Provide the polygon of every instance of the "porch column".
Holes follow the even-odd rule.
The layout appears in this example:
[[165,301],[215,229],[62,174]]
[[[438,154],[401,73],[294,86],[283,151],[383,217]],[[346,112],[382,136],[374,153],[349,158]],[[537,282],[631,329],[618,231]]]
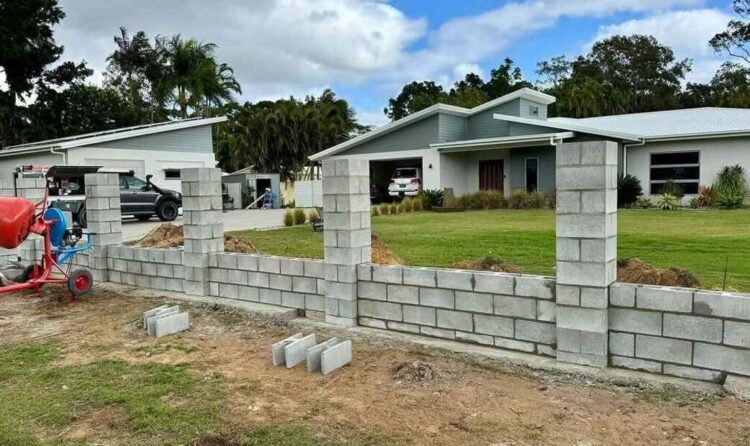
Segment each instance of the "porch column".
[[327,308],[326,321],[337,325],[352,326],[357,325],[357,265],[371,262],[371,232],[369,182],[369,161],[354,159],[328,159],[323,161],[324,240]]
[[557,204],[556,243],[557,255],[557,357],[558,361],[601,367],[606,367],[608,363],[608,308],[609,286],[616,280],[617,234],[617,143],[610,141],[583,142],[565,143],[557,146],[556,157]]
[[209,253],[224,252],[224,235],[222,211],[221,182],[221,174],[218,168],[186,168],[181,170],[181,187],[183,198],[183,215],[184,249],[183,255],[184,275],[183,289],[186,294],[201,296],[209,295],[208,271],[209,263]]
[[84,180],[85,185],[87,228],[91,233],[93,248],[88,257],[89,268],[95,281],[105,282],[109,280],[109,273],[107,255],[108,246],[122,245],[122,234],[121,209],[119,183],[119,176],[115,173],[93,173],[95,174],[85,174]]

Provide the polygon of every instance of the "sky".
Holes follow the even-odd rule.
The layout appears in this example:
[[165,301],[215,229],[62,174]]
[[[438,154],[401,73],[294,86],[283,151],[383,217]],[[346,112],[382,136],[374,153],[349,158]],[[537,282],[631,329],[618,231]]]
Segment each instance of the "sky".
[[692,58],[694,67],[687,80],[701,82],[709,81],[726,56],[715,54],[706,42],[724,28],[733,15],[729,0],[308,0],[74,0],[58,0],[68,16],[55,28],[55,38],[65,47],[64,60],[84,60],[96,71],[90,82],[100,84],[108,55],[116,49],[112,39],[122,25],[132,33],[143,29],[149,36],[178,34],[218,45],[217,59],[232,66],[244,92],[239,99],[253,101],[319,93],[329,87],[353,106],[361,123],[379,125],[388,122],[383,112],[389,98],[396,96],[404,84],[416,80],[433,80],[447,87],[470,71],[486,76],[508,56],[522,68],[525,78],[534,82],[537,62],[559,55],[575,56],[587,52],[594,41],[616,34],[651,34],[674,49],[677,59]]

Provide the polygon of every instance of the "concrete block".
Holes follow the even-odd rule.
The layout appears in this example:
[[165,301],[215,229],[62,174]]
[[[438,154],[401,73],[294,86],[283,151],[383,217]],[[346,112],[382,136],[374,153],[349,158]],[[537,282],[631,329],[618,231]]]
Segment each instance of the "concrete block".
[[556,210],[557,214],[579,214],[581,211],[581,191],[557,191]]
[[234,284],[220,283],[219,286],[219,297],[231,299],[237,299],[239,295],[239,286]]
[[301,309],[305,309],[305,296],[304,294],[285,291],[282,291],[282,300],[281,305],[285,307]]
[[323,375],[327,375],[347,364],[351,363],[353,354],[352,353],[352,342],[348,340],[323,349],[321,353],[321,371]]
[[454,308],[454,291],[450,290],[440,289],[420,288],[420,305],[452,309]]
[[169,316],[180,312],[180,306],[173,306],[164,309],[151,315],[146,321],[146,329],[149,336],[156,336],[155,325],[156,319],[163,317]]
[[[292,291],[292,277],[274,274],[270,274],[269,277],[269,288],[285,291]],[[238,271],[236,272],[248,274],[246,272],[242,271]]]
[[328,340],[313,346],[307,349],[306,354],[307,372],[315,372],[321,370],[321,355],[323,350],[327,348],[331,347],[335,345],[340,341],[335,337]]
[[147,329],[148,328],[147,324],[147,320],[153,316],[165,310],[170,307],[167,305],[162,305],[160,306],[155,308],[144,312],[142,318],[142,325],[143,329]]
[[437,270],[437,287],[455,290],[460,290],[473,291],[473,273],[463,271]]
[[593,367],[604,368],[608,366],[608,358],[604,355],[600,355],[581,353],[567,352],[557,349],[556,356],[557,361]]
[[468,333],[457,331],[455,334],[455,339],[458,341],[469,343],[484,345],[494,345],[494,339],[492,336],[484,335],[473,333]]
[[750,376],[750,350],[740,349],[736,348],[696,342],[693,363],[693,365],[704,368],[719,370],[742,375]]
[[693,292],[690,290],[682,290],[663,287],[647,287],[643,286],[636,289],[636,305],[638,309],[660,310],[658,311],[692,313]]
[[607,188],[607,170],[602,166],[557,166],[556,171],[556,188],[561,191],[578,190],[602,190]]
[[474,331],[477,333],[509,338],[513,338],[514,334],[514,322],[512,318],[474,314]]
[[497,347],[507,349],[520,351],[524,352],[531,353],[535,352],[535,345],[530,342],[524,342],[516,340],[499,337],[494,337],[494,345]]
[[389,284],[387,287],[387,300],[390,302],[402,303],[418,305],[419,301],[419,292],[418,287],[401,285],[393,285]]
[[580,306],[580,295],[581,287],[573,285],[562,285],[558,284],[556,287],[556,300],[557,304],[573,306]]
[[285,339],[275,343],[271,345],[272,362],[274,366],[286,365],[285,352],[285,347],[289,344],[304,337],[302,333],[297,333]]
[[385,301],[387,300],[386,284],[382,283],[370,282],[363,282],[358,282],[358,295],[360,298]]
[[320,261],[306,260],[304,262],[304,277],[320,278],[320,279],[324,278],[324,262]]
[[241,270],[248,271],[258,271],[258,257],[251,255],[237,255],[237,268]]
[[279,290],[265,289],[259,289],[259,302],[275,305],[281,305],[281,293]]
[[326,308],[326,300],[325,296],[315,295],[309,294],[305,294],[305,309],[308,310],[324,312]]
[[574,285],[592,287],[607,287],[613,282],[616,275],[616,263],[614,260],[608,263],[594,262],[573,262],[557,261],[558,283],[564,285]]
[[627,357],[616,356],[612,355],[610,359],[613,366],[618,367],[655,373],[662,373],[662,363]]
[[154,321],[154,336],[158,338],[184,331],[190,328],[190,320],[188,312],[183,312],[179,313],[163,316],[157,316],[150,319]]
[[397,321],[403,321],[402,310],[402,306],[399,304],[367,300],[358,300],[358,312],[360,316]]
[[292,290],[296,292],[307,293],[318,293],[317,284],[317,279],[309,277],[298,277],[296,276],[292,278]]
[[557,216],[556,221],[556,231],[557,237],[566,238],[606,238],[616,234],[616,228],[612,228],[613,220],[606,214],[562,214]]
[[750,323],[737,322],[733,321],[724,321],[724,344],[741,347],[750,348]]
[[471,313],[461,312],[449,310],[437,309],[437,327],[458,330],[466,332],[473,332],[473,319]]
[[740,399],[747,401],[750,401],[750,378],[733,375],[729,375],[726,379],[723,386],[726,391]]
[[610,305],[624,307],[635,307],[635,298],[636,286],[622,283],[615,283],[610,286],[609,299]]
[[719,383],[723,379],[724,375],[723,373],[719,371],[702,369],[693,367],[681,366],[670,364],[663,364],[663,374],[671,375],[683,378]]
[[262,272],[280,274],[280,258],[262,256],[258,258],[258,270]]
[[[233,269],[227,271],[227,282],[234,284],[241,285],[248,285],[248,273],[245,271]],[[277,277],[287,277],[285,276],[274,276]],[[281,286],[282,284],[278,284]]]
[[374,265],[372,268],[372,277],[373,281],[380,282],[395,284],[402,284],[402,268],[395,266],[388,266]]
[[695,314],[745,320],[750,321],[750,295],[729,293],[717,293],[701,292],[695,291]]
[[437,271],[432,269],[422,268],[403,268],[403,283],[407,285],[413,285],[425,287],[437,287]]
[[455,339],[455,331],[453,330],[444,329],[432,327],[420,326],[420,333],[427,336],[436,337],[446,339]]
[[692,343],[688,341],[643,335],[636,335],[636,357],[641,358],[688,365],[692,363]]
[[248,277],[247,284],[251,286],[264,288],[268,288],[270,283],[269,274],[260,272],[248,272]]
[[494,299],[493,295],[462,291],[456,291],[455,296],[455,306],[456,310],[467,311],[481,313],[493,314],[494,310]]
[[614,332],[609,332],[609,350],[612,355],[633,357],[635,354],[635,334]]
[[284,346],[285,363],[287,368],[291,368],[305,361],[307,357],[307,350],[317,344],[315,334],[311,334],[295,340]]
[[216,256],[218,261],[218,267],[228,269],[237,269],[238,265],[238,256],[235,254],[221,254]]
[[604,309],[608,308],[609,297],[608,288],[604,287],[590,288],[592,287],[582,287],[580,297],[580,306],[585,308]]
[[723,324],[720,319],[689,316],[670,314],[663,314],[663,335],[674,338],[696,340],[717,343],[721,343],[722,339]]
[[499,315],[516,317],[530,319],[536,319],[536,300],[502,295],[494,295],[494,313]]
[[556,238],[556,259],[563,261],[581,261],[581,240],[577,238]]
[[522,320],[515,320],[515,338],[522,340],[548,344],[556,344],[556,329],[555,324]]
[[515,296],[532,297],[542,299],[554,299],[555,295],[555,281],[551,279],[529,276],[515,276]]
[[515,275],[496,273],[480,273],[478,272],[474,274],[475,286],[473,291],[480,292],[498,294],[513,295],[514,291]]
[[608,311],[609,327],[611,330],[654,335],[661,335],[662,331],[662,317],[661,313],[644,311],[610,308]]
[[403,321],[408,323],[421,325],[432,326],[436,326],[436,310],[435,308],[419,306],[403,305]]
[[608,331],[607,318],[607,310],[562,306],[557,306],[557,326],[563,328],[574,329],[583,331],[604,332]]
[[363,317],[359,317],[358,320],[359,325],[372,328],[383,329],[388,329],[387,322],[382,320]]
[[285,275],[302,276],[304,273],[304,264],[302,260],[292,259],[280,259],[280,272]]
[[254,287],[244,286],[239,286],[238,289],[237,299],[254,302],[259,302],[259,289]]
[[536,300],[537,310],[537,320],[541,321],[550,322],[556,322],[556,305],[554,301]]

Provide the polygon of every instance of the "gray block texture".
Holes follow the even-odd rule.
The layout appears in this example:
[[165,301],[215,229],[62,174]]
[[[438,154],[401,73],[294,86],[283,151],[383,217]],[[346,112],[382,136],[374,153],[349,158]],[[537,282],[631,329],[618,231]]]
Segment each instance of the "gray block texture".
[[316,345],[316,338],[314,334],[310,334],[288,344],[284,348],[285,363],[287,368],[291,368],[307,360],[307,353],[308,349]]
[[300,333],[295,334],[271,345],[271,354],[272,364],[275,366],[281,366],[286,364],[285,353],[285,347],[291,343],[302,338],[304,334]]
[[347,340],[323,349],[321,353],[321,371],[323,375],[327,375],[348,364],[351,363],[353,356],[351,341]]

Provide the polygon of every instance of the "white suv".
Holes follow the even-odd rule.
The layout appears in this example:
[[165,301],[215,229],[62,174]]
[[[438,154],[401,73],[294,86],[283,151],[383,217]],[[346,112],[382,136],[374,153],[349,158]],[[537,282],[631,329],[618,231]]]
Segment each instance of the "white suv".
[[390,197],[409,196],[414,196],[418,195],[421,189],[421,170],[418,168],[396,168],[393,174],[388,189]]

